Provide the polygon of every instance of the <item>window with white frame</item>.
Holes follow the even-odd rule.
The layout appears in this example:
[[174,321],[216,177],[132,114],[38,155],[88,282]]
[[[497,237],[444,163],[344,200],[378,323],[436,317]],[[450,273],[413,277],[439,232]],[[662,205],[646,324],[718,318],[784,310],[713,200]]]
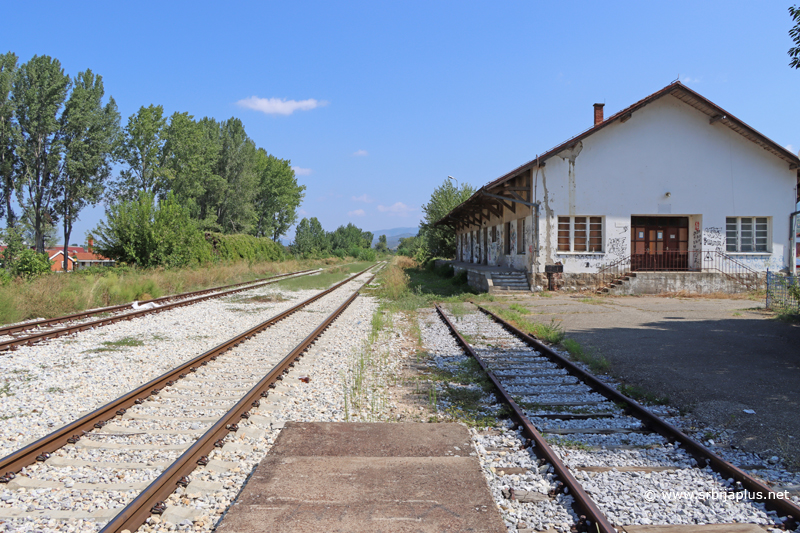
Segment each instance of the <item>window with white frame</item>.
[[598,253],[603,252],[603,217],[595,216],[558,216],[558,252],[567,252]]
[[752,252],[754,253],[770,251],[770,217],[726,217],[726,251],[734,253],[743,253]]

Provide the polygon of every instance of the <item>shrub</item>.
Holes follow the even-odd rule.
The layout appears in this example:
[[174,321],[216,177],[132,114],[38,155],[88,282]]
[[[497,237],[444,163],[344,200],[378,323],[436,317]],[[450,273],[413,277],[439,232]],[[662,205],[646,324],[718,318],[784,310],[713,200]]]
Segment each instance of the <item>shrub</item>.
[[101,254],[122,262],[135,264],[144,267],[164,266],[175,267],[206,263],[212,259],[211,246],[203,237],[190,216],[189,210],[180,204],[171,192],[166,198],[156,204],[153,194],[142,194],[138,200],[112,205],[107,212],[107,222],[102,222],[93,232],[97,239],[95,249]]
[[285,258],[284,250],[282,246],[267,238],[243,234],[233,234],[229,235],[218,233],[206,233],[205,238],[210,244],[214,253],[218,259],[234,261],[244,260],[251,261],[279,261]]
[[11,273],[16,276],[20,276],[26,279],[32,279],[45,273],[50,272],[51,264],[47,255],[38,253],[30,249],[23,249],[19,254],[15,261],[10,265]]
[[376,260],[377,256],[375,250],[367,248],[359,249],[358,255],[355,257],[360,261],[369,261],[371,262]]

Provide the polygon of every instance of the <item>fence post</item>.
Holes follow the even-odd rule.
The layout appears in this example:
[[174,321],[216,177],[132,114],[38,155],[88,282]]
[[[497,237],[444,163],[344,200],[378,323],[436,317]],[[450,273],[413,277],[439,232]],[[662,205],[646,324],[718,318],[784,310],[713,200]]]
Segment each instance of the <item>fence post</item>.
[[768,309],[770,308],[770,275],[769,268],[767,268],[766,277],[766,297],[765,308]]

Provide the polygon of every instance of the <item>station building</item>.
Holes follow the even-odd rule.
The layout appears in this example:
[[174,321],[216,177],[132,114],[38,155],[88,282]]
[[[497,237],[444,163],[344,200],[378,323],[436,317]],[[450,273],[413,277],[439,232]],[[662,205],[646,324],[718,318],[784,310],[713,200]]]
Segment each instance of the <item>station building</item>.
[[769,271],[795,271],[794,218],[798,196],[798,157],[680,82],[675,82],[608,118],[603,117],[603,103],[595,105],[593,127],[487,184],[437,222],[454,230],[457,238],[456,269],[469,271],[471,284],[485,289],[512,272],[524,276],[529,288],[591,289],[606,286],[618,292],[642,293],[681,290],[696,292],[734,291],[752,288],[752,281]]

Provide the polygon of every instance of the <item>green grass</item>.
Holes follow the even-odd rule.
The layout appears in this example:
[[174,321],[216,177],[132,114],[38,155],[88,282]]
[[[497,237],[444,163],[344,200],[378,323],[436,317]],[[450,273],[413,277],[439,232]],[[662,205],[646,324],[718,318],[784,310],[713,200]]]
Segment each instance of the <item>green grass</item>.
[[11,387],[10,382],[6,380],[2,386],[0,388],[0,394],[4,394],[8,396],[12,396],[14,395],[11,391]]
[[291,278],[279,282],[271,286],[281,289],[290,291],[311,290],[319,290],[328,288],[334,284],[342,281],[351,275],[361,271],[375,263],[369,262],[358,262],[328,269],[319,274],[309,275]]
[[566,338],[562,340],[561,344],[570,354],[574,360],[579,361],[587,365],[593,373],[606,373],[610,370],[611,366],[610,362],[604,357],[599,355],[593,354],[584,349],[578,342],[570,338]]
[[509,304],[509,308],[523,315],[529,314],[530,310],[526,307],[516,303]]
[[581,297],[580,302],[589,304],[598,305],[606,303],[606,302],[598,298],[594,298],[588,297],[586,298],[582,298]]
[[637,385],[633,385],[623,384],[618,387],[619,392],[641,403],[646,403],[656,405],[667,405],[670,399],[666,396],[658,396]]
[[527,333],[532,335],[538,339],[553,344],[559,344],[564,338],[564,332],[561,327],[553,318],[549,324],[544,324],[527,320],[517,311],[493,306],[490,310],[519,329]]
[[102,343],[102,347],[90,351],[90,353],[117,351],[121,348],[126,347],[135,347],[144,345],[144,341],[131,337],[125,337],[116,341],[106,341]]
[[557,436],[551,436],[549,435],[544,437],[548,444],[582,450],[586,451],[591,449],[591,447],[583,442]]

